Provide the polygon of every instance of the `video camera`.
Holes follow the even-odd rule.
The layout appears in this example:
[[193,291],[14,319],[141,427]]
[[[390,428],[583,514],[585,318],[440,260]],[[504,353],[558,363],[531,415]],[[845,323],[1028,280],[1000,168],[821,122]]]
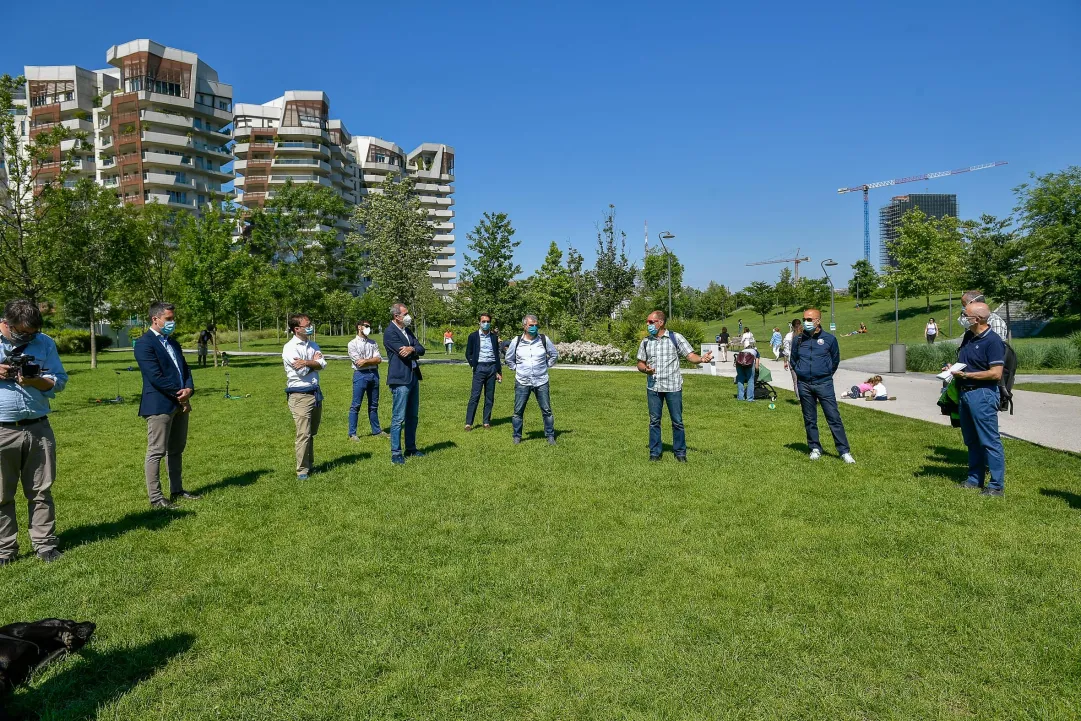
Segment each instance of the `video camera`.
[[16,369],[23,378],[34,378],[39,377],[42,370],[42,366],[34,361],[36,361],[34,356],[23,353],[16,353],[8,356],[4,363]]

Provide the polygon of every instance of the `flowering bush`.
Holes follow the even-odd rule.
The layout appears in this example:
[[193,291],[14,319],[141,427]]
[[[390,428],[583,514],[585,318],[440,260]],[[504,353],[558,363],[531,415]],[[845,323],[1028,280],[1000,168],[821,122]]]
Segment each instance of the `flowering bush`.
[[576,341],[572,343],[560,343],[556,345],[561,362],[574,363],[590,365],[617,365],[626,362],[627,358],[626,354],[617,347],[610,345],[602,345],[586,341]]

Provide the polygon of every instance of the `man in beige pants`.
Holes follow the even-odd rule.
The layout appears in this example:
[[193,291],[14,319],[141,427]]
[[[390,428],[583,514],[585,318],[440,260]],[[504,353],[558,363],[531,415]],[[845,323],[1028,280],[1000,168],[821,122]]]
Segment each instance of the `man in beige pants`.
[[321,417],[323,395],[319,383],[319,371],[327,366],[318,345],[311,340],[314,330],[310,317],[305,314],[296,314],[289,317],[289,330],[293,335],[283,348],[282,356],[287,380],[286,392],[289,406],[296,428],[295,449],[297,479],[305,481],[313,471],[314,459],[314,438],[317,433]]

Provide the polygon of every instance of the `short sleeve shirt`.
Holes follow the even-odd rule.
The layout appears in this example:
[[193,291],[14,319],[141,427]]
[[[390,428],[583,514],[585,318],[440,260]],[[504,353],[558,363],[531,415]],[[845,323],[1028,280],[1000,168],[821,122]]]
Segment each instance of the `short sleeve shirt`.
[[636,360],[645,362],[654,368],[654,373],[647,377],[647,388],[656,392],[681,392],[683,381],[679,366],[679,359],[693,353],[693,348],[681,334],[666,330],[664,335],[646,337],[640,344]]
[[[989,327],[980,335],[967,337],[961,346],[958,357],[958,362],[965,363],[965,372],[976,372],[989,370],[994,366],[1003,366],[1005,362],[1005,342]],[[997,387],[998,382],[994,380],[977,380],[963,379],[962,384],[965,388],[982,387]]]

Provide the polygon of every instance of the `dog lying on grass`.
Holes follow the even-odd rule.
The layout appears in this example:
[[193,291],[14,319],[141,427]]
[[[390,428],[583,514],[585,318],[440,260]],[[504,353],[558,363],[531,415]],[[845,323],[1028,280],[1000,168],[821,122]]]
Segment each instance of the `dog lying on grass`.
[[34,672],[68,653],[77,651],[85,645],[95,631],[95,624],[90,622],[78,622],[54,618],[28,623],[15,623],[0,627],[0,719],[7,719],[2,700],[19,685],[27,681]]

